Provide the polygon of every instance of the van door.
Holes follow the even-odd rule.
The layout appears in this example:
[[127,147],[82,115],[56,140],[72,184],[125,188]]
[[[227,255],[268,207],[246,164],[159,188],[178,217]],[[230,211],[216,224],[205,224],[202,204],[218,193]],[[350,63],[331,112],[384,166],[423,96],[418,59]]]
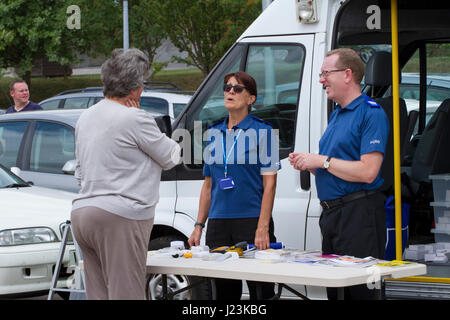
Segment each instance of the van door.
[[252,110],[252,114],[271,123],[275,129],[279,129],[281,169],[278,173],[277,189],[273,212],[276,239],[289,247],[304,248],[307,210],[310,198],[310,191],[301,189],[299,171],[293,169],[288,162],[289,153],[295,151],[309,152],[309,109],[311,73],[314,35],[295,35],[289,36],[246,38],[235,44],[218,64],[197,92],[190,106],[178,124],[178,129],[183,128],[189,132],[189,136],[182,139],[191,139],[190,150],[184,149],[184,164],[177,167],[177,199],[176,208],[177,216],[188,215],[194,220],[197,218],[198,202],[203,179],[202,170],[203,166],[202,157],[206,143],[202,138],[204,133],[209,127],[227,116],[227,111],[224,106],[223,79],[226,74],[242,70],[247,72],[255,78],[257,84],[258,96]]

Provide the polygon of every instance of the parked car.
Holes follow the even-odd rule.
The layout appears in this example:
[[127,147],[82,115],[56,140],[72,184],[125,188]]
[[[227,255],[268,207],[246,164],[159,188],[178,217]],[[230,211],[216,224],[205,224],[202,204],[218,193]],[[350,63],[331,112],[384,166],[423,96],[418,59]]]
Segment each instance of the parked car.
[[[72,200],[75,194],[31,185],[15,175],[5,167],[0,165],[0,284],[0,297],[5,297],[9,295],[20,295],[33,293],[40,294],[50,288],[53,270],[58,257],[62,236],[61,227],[70,217]],[[67,271],[69,264],[69,258],[73,251],[72,244],[66,251],[63,261],[62,274],[57,286],[66,286],[66,279],[72,274]]]
[[[24,112],[0,116],[0,163],[9,168],[15,166],[21,169],[20,175],[23,180],[30,181],[37,185],[74,192],[78,192],[79,188],[78,182],[73,175],[75,154],[75,144],[74,133],[77,120],[84,110],[78,109],[74,110],[59,110]],[[169,246],[171,241],[180,239],[180,234],[195,223],[192,218],[177,214],[174,209],[174,199],[176,198],[177,182],[173,180],[172,175],[174,171],[170,171],[167,176],[165,171],[162,175],[162,181],[159,192],[160,196],[149,245],[149,251]],[[155,297],[162,284],[154,279],[161,279],[161,275],[153,275],[148,282],[149,297]],[[178,276],[170,276],[169,283],[175,283],[178,289],[182,288],[191,284],[190,277]],[[170,121],[168,115],[154,118],[160,129],[169,135]],[[203,295],[206,291],[200,286],[195,289],[193,294],[183,295],[183,297],[191,297],[201,299],[208,298]]]
[[[0,163],[8,168],[17,167],[21,169],[21,178],[27,181],[32,181],[35,185],[72,192],[78,192],[79,186],[71,171],[70,161],[75,159],[75,128],[78,118],[85,109],[76,109],[72,110],[59,110],[24,112],[2,115],[0,119]],[[164,131],[161,114],[152,113],[160,128]],[[68,161],[69,171],[63,168]]]
[[[146,86],[141,96],[140,104],[142,109],[152,113],[157,113],[170,116],[173,121],[181,112],[190,100],[191,96],[186,94],[182,94],[181,91],[176,89],[176,87],[169,91],[167,87],[155,87],[160,91],[155,91],[155,88]],[[89,88],[69,90],[62,92],[53,97],[44,100],[38,103],[43,107],[44,110],[65,109],[86,109],[104,98],[102,87],[92,87]]]
[[[450,97],[450,74],[432,74],[427,74],[427,101],[436,101],[441,102],[446,99]],[[410,99],[419,100],[420,94],[420,77],[418,73],[403,73],[402,75],[400,87],[399,88],[400,96],[405,99]]]

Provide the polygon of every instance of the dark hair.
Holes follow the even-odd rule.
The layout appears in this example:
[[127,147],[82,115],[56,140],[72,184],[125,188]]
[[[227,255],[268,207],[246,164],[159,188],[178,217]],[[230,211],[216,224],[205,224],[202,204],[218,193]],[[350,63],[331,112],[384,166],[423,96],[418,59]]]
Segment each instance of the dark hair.
[[252,95],[257,96],[257,87],[256,82],[253,77],[251,77],[248,73],[241,71],[236,72],[227,74],[224,78],[224,84],[227,84],[228,80],[233,77],[237,80],[238,83],[244,85],[248,92]]
[[9,87],[10,91],[14,91],[15,89],[14,87],[16,83],[25,83],[26,85],[26,81],[22,80],[14,80],[16,81],[12,81],[9,85]]
[[[250,94],[255,96],[256,99],[257,95],[257,87],[256,82],[252,76],[251,77],[248,73],[241,71],[237,71],[239,72],[230,73],[224,76],[224,85],[225,83],[226,85],[230,78],[234,77],[237,81],[238,83],[243,85]],[[251,109],[251,105],[250,104],[248,110],[250,114]]]

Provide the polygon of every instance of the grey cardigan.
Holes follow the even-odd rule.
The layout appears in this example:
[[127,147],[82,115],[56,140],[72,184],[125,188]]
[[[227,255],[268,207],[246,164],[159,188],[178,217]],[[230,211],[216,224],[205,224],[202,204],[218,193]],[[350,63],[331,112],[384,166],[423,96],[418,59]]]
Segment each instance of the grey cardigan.
[[74,175],[79,181],[81,187],[78,197],[73,200],[73,210],[88,206],[94,206],[129,219],[138,220],[150,219],[154,217],[155,207],[159,199],[159,187],[162,170],[166,170],[175,166],[180,161],[180,148],[178,144],[159,131],[154,119],[145,111],[135,108],[130,108],[110,100],[105,99],[94,105],[82,113],[77,123],[75,132],[77,168]]

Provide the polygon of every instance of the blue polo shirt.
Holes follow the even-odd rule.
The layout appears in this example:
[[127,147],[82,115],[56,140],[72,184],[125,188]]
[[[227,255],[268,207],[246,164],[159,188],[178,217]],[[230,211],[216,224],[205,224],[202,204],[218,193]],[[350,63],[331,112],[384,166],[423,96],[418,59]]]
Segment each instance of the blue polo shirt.
[[[209,213],[209,219],[228,218],[248,218],[259,217],[263,192],[262,174],[265,172],[276,171],[281,168],[279,157],[278,136],[273,132],[270,124],[252,115],[249,115],[229,131],[227,127],[228,117],[208,129],[208,143],[205,149],[203,175],[211,178],[212,185],[211,190],[211,203]],[[225,161],[227,165],[227,177],[232,177],[234,188],[221,190],[219,180],[225,178]]]
[[[376,151],[380,152],[384,154],[390,129],[389,121],[384,111],[380,105],[366,95],[362,94],[344,108],[337,106],[330,116],[328,126],[319,143],[319,154],[333,157],[338,159],[354,161],[360,160],[361,155]],[[380,188],[384,184],[379,172],[374,181],[370,184],[345,181],[331,174],[326,169],[318,168],[315,176],[318,196],[321,201],[336,199],[351,193],[363,190],[372,190]]]
[[[29,101],[29,103],[22,109],[18,112],[32,111],[43,110],[43,108],[38,104],[31,101]],[[13,105],[8,108],[5,113],[16,113],[15,106]]]

